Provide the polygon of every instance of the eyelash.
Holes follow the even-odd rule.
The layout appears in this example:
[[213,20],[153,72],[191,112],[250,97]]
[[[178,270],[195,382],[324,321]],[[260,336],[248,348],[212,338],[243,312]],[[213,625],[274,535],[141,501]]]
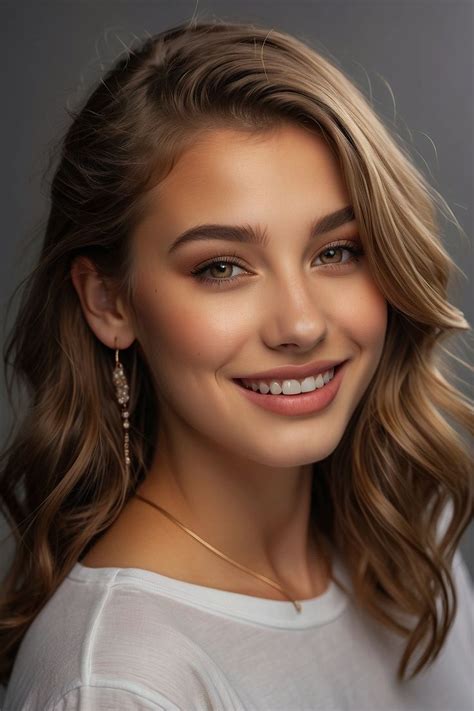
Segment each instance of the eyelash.
[[[222,264],[220,263],[230,264],[245,269],[245,267],[236,257],[238,255],[234,253],[224,257],[215,258],[202,266],[191,271],[194,278],[201,282],[207,283],[219,287],[223,284],[236,281],[246,275],[238,275],[234,277],[228,277],[221,279],[203,276],[203,273],[215,264]],[[321,254],[332,249],[344,249],[352,254],[352,259],[340,264],[331,264],[321,265],[332,269],[338,269],[351,262],[358,262],[360,257],[364,254],[363,249],[353,242],[344,241],[327,245],[319,254]]]

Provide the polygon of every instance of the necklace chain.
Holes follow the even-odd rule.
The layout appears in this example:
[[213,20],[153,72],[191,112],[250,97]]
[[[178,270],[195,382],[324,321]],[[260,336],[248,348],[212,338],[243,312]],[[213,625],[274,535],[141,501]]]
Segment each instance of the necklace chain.
[[243,565],[234,561],[205,541],[199,536],[177,520],[174,516],[158,505],[146,498],[136,493],[135,497],[154,507],[203,545],[222,558],[244,571],[256,577],[277,589],[285,595],[292,603],[299,614],[301,611],[301,603],[292,599],[292,598],[282,586],[263,575],[255,572]]

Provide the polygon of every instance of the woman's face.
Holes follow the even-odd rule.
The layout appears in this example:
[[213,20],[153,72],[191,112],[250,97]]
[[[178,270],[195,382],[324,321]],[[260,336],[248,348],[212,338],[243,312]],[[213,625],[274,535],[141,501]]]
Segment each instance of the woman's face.
[[[387,304],[370,275],[364,255],[356,257],[344,247],[329,249],[341,240],[361,249],[355,219],[311,240],[311,227],[317,219],[351,205],[336,159],[323,139],[295,126],[288,126],[263,136],[221,129],[202,137],[184,154],[164,181],[148,193],[148,213],[133,235],[136,288],[134,306],[138,321],[136,335],[153,373],[159,397],[162,429],[175,428],[186,448],[186,434],[239,457],[271,466],[289,467],[322,460],[336,448],[356,406],[373,377],[383,349],[387,320]],[[318,359],[347,361],[336,396],[325,408],[297,416],[268,411],[250,400],[234,379],[282,366],[306,364]],[[200,224],[251,226],[256,233],[265,233],[266,244],[225,240],[224,229],[217,230],[218,239],[207,238],[187,241],[172,250],[172,245],[183,232]],[[207,264],[203,281],[192,273]]]

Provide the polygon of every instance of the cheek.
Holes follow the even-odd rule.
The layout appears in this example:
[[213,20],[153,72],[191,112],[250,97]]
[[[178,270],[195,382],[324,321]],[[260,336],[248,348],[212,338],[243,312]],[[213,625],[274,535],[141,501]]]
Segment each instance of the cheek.
[[349,298],[340,299],[335,302],[336,315],[334,317],[351,340],[366,349],[372,349],[375,356],[380,356],[385,337],[388,312],[386,299],[371,279],[365,277],[351,290]]
[[216,294],[213,301],[181,298],[175,290],[172,299],[157,299],[153,289],[145,295],[142,287],[140,298],[136,298],[136,310],[139,327],[138,337],[153,377],[157,396],[164,411],[169,408],[180,413],[198,429],[203,426],[203,392],[207,398],[206,419],[212,423],[212,431],[217,433],[221,420],[213,421],[213,412],[222,412],[228,405],[225,392],[219,387],[215,388],[215,374],[232,359],[246,333],[244,311],[239,321],[238,312],[229,317],[229,307]]
[[219,368],[234,351],[245,328],[245,317],[239,318],[238,312],[233,312],[230,317],[228,304],[216,295],[211,299],[195,299],[194,303],[188,298],[179,299],[179,293],[174,293],[173,299],[158,298],[153,288],[152,297],[142,291],[137,300],[137,311],[140,328],[139,340],[143,343],[145,351],[152,361],[159,363],[160,371],[172,365],[176,373],[176,365],[185,372],[191,368],[195,371],[204,370],[208,372]]

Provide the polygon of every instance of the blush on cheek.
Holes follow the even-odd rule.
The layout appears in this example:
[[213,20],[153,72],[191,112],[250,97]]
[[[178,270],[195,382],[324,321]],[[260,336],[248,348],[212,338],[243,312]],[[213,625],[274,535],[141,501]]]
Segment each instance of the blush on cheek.
[[157,299],[155,288],[151,292],[152,299],[142,285],[136,299],[137,318],[141,331],[139,338],[151,368],[160,383],[168,372],[173,379],[179,371],[184,377],[201,372],[204,376],[215,373],[227,363],[239,347],[248,319],[243,323],[236,318],[229,318],[228,308],[223,308],[216,296],[216,305],[211,310],[208,300],[200,301],[190,305],[189,298],[179,298],[179,294],[174,293],[173,299]]
[[388,306],[385,298],[372,281],[367,278],[342,299],[338,301],[337,309],[338,313],[337,319],[340,324],[344,323],[346,330],[350,332],[354,341],[362,346],[369,347],[378,343],[384,339],[387,324]]
[[388,305],[387,301],[381,292],[373,284],[364,296],[362,308],[365,315],[364,322],[364,326],[366,331],[367,342],[374,342],[378,343],[384,340],[387,326],[388,314]]

